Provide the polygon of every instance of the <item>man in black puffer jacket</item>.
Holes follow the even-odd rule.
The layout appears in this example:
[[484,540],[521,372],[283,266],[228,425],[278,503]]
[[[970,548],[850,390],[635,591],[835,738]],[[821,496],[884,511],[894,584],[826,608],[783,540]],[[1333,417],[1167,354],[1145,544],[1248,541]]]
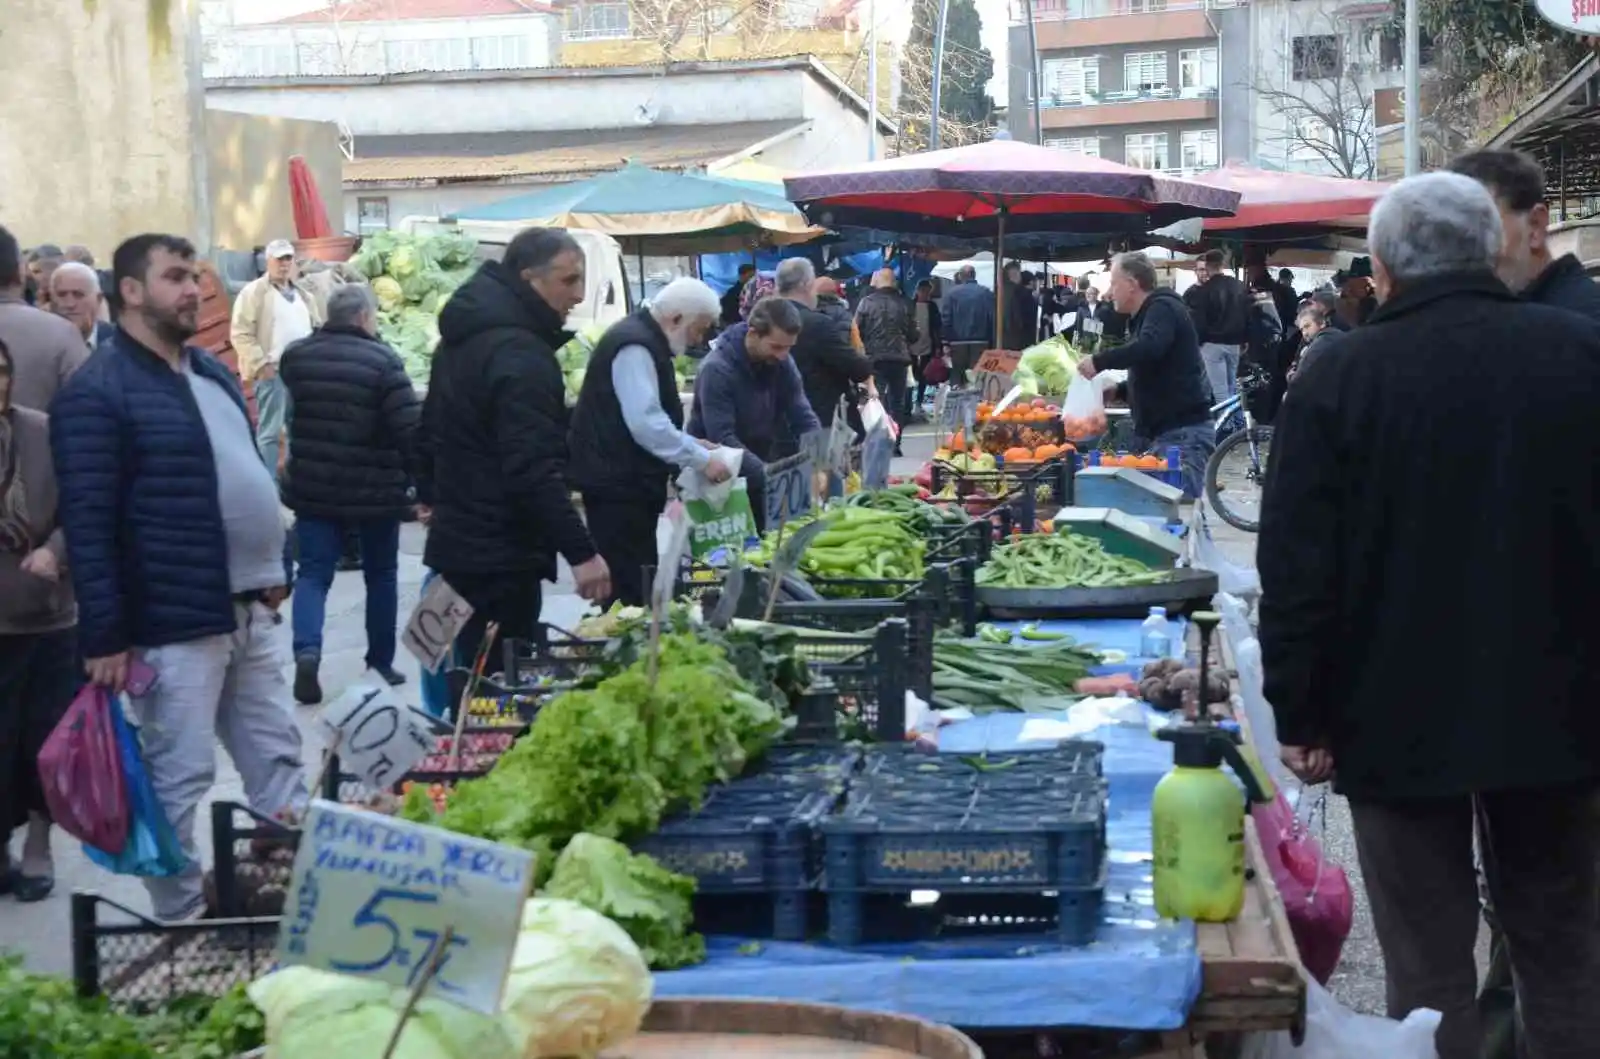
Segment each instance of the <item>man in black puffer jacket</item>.
[[[565,481],[568,421],[563,376],[554,352],[570,338],[563,323],[585,293],[585,259],[580,245],[562,229],[526,229],[511,240],[500,262],[487,262],[452,295],[440,317],[441,342],[435,354],[423,412],[423,456],[418,478],[420,514],[430,526],[424,562],[474,607],[474,615],[457,637],[463,654],[477,652],[489,620],[498,623],[500,636],[527,640],[535,633],[543,599],[540,582],[556,579],[558,553],[572,566],[579,596],[596,602],[610,596],[610,575],[573,503]],[[502,657],[492,644],[492,660]]]
[[360,542],[366,593],[367,666],[393,687],[405,681],[394,667],[398,613],[397,578],[399,526],[412,503],[411,468],[421,406],[398,355],[376,337],[376,302],[364,283],[337,287],[328,300],[326,325],[285,349],[278,369],[293,407],[284,501],[296,514],[300,590],[293,599],[293,648],[296,660],[295,697],[301,704],[316,704],[323,698],[318,678],[326,600],[348,535],[355,534]]

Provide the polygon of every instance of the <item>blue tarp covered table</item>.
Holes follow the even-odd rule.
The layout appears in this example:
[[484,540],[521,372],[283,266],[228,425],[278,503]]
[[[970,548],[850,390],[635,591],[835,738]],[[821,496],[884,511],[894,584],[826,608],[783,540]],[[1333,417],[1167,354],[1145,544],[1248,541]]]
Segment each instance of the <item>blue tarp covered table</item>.
[[[1110,788],[1108,827],[1109,882],[1099,937],[1087,947],[1066,949],[1046,937],[1015,936],[836,949],[825,945],[765,942],[752,946],[737,938],[710,938],[708,961],[697,967],[655,975],[658,997],[766,997],[835,1004],[912,1015],[971,1029],[1027,1029],[1064,1026],[1167,1031],[1183,1027],[1201,988],[1202,971],[1194,924],[1159,921],[1152,906],[1149,804],[1154,785],[1170,766],[1170,749],[1138,727],[1115,727],[1093,733],[1106,745],[1104,765]],[[981,717],[940,729],[940,750],[961,753],[1015,749],[1025,716],[1010,714]],[[1125,651],[1123,623],[1107,622],[1069,631],[1083,641]]]

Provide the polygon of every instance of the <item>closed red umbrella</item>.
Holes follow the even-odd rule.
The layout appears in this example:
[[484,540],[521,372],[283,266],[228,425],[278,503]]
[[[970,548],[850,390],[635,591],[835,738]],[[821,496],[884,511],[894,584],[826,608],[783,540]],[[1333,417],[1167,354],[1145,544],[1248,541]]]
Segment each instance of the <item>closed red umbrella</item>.
[[1391,183],[1260,169],[1234,161],[1217,170],[1195,176],[1195,181],[1240,194],[1239,205],[1232,216],[1206,218],[1204,228],[1209,232],[1289,226],[1311,226],[1364,229],[1372,206],[1392,187]]
[[308,164],[302,156],[296,155],[289,158],[289,180],[293,217],[297,238],[301,240],[327,238],[335,234],[330,224],[324,203]]

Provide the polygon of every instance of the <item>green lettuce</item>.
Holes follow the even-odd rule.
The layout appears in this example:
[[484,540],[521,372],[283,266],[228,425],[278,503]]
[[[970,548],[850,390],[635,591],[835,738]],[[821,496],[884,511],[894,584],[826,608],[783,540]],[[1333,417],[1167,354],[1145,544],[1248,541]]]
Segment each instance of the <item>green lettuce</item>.
[[615,921],[635,941],[651,970],[665,970],[694,964],[705,960],[704,938],[692,933],[694,879],[668,871],[647,855],[635,854],[614,840],[586,833],[575,836],[557,860],[554,871],[543,892],[544,896],[575,901]]

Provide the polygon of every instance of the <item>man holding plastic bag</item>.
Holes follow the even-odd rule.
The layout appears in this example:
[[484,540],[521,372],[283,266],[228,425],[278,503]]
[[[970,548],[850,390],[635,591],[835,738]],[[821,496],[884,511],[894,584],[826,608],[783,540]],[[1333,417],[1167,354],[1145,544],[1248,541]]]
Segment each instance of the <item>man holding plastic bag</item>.
[[805,392],[800,374],[790,355],[803,327],[800,312],[793,303],[777,297],[764,299],[752,308],[748,323],[729,328],[718,338],[696,377],[695,397],[687,431],[720,447],[744,451],[740,473],[748,488],[748,501],[757,529],[764,528],[764,467],[785,455],[791,440],[822,429]]
[[683,431],[684,415],[671,359],[699,343],[717,321],[722,307],[715,292],[699,279],[679,278],[666,285],[647,305],[610,327],[594,348],[572,418],[568,475],[583,497],[590,534],[611,572],[612,594],[606,605],[647,606],[649,595],[644,569],[658,565],[656,526],[666,503],[668,478],[674,466],[693,470],[713,483],[726,482],[731,472],[724,463],[712,460],[709,447]]
[[[1184,495],[1196,498],[1202,493],[1206,466],[1215,447],[1215,433],[1209,418],[1210,393],[1193,320],[1181,299],[1170,289],[1157,287],[1157,274],[1146,254],[1126,252],[1114,258],[1109,292],[1117,312],[1130,317],[1131,340],[1119,346],[1104,349],[1079,361],[1079,372],[1085,380],[1092,380],[1103,371],[1125,369],[1129,372],[1127,388],[1138,449],[1162,453],[1174,446],[1180,449]],[[1078,419],[1096,411],[1103,426],[1104,414],[1100,391],[1075,383],[1067,398],[1064,411]],[[1069,422],[1066,436],[1075,441],[1090,439],[1093,433],[1082,427],[1077,438]]]

